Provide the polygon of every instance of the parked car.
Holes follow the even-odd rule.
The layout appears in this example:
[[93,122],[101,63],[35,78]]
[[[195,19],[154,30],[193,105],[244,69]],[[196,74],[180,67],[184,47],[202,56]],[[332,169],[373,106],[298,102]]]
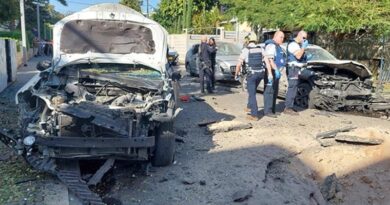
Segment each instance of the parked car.
[[[333,111],[340,110],[367,109],[373,99],[372,90],[372,74],[366,66],[357,62],[349,60],[339,60],[327,51],[319,46],[315,45],[309,45],[309,47],[305,50],[306,54],[311,55],[311,58],[299,76],[299,82],[297,95],[294,103],[299,107],[306,108],[316,108]],[[286,74],[284,70],[280,83],[279,97],[285,97],[287,90],[287,83]],[[286,43],[281,46],[286,51]],[[258,88],[263,91],[263,84]]]
[[[217,46],[218,48],[216,56],[215,75],[215,80],[234,80],[235,68],[236,67],[241,50],[239,46],[233,43],[225,42],[217,42]],[[198,56],[199,44],[194,44],[187,52],[185,62],[186,71],[192,76],[199,76],[199,70],[198,66],[199,62]]]
[[173,122],[177,113],[171,77],[167,72],[167,31],[157,23],[137,12],[125,6],[117,4],[98,4],[66,17],[54,25],[54,53],[52,62],[41,62],[37,68],[42,71],[34,77],[17,92],[16,101],[20,111],[20,134],[13,140],[17,143],[14,148],[25,156],[27,161],[35,168],[54,172],[57,159],[116,159],[136,161],[150,161],[157,166],[171,165],[175,151],[175,138],[172,133]]
[[168,53],[168,57],[167,55],[168,61],[168,63],[171,65],[175,66],[179,64],[179,55],[177,51],[171,48],[169,48]]

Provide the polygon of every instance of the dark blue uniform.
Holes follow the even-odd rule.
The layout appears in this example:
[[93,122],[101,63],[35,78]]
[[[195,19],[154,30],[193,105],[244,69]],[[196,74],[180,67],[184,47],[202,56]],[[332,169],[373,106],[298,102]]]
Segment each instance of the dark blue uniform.
[[216,48],[210,46],[206,43],[201,42],[199,49],[199,55],[200,63],[199,72],[200,82],[201,92],[204,93],[204,84],[206,81],[206,88],[209,93],[212,93],[212,81],[213,75],[211,67],[212,66],[211,55],[214,52],[216,52]]
[[257,88],[261,81],[264,77],[265,71],[265,66],[263,60],[262,50],[260,47],[256,47],[254,43],[250,43],[246,49],[248,49],[247,55],[245,60],[248,72],[247,77],[247,81],[248,101],[247,108],[249,108],[253,117],[257,117],[258,113],[258,108],[257,104],[256,95]]
[[300,49],[302,47],[298,43],[293,40],[288,43],[287,48],[287,69],[288,85],[288,89],[286,95],[286,100],[285,104],[287,109],[293,109],[294,105],[294,101],[296,96],[299,80],[298,76],[302,67],[298,64],[303,64],[307,62],[305,54],[303,54],[301,58],[297,59],[293,53],[289,52],[289,46],[294,43],[299,45]]
[[[278,94],[279,88],[279,84],[280,76],[278,79],[275,75],[275,71],[273,68],[272,71],[273,81],[272,86],[269,85],[268,80],[268,72],[266,72],[266,75],[264,85],[265,90],[264,93],[265,103],[264,107],[264,111],[265,115],[272,113],[276,113],[276,101]],[[279,70],[286,66],[285,55],[283,50],[274,40],[270,39],[265,42],[266,48],[267,49],[268,44],[272,44],[275,45],[275,52],[273,56],[272,55],[274,62]],[[268,103],[268,102],[272,102],[273,103]]]

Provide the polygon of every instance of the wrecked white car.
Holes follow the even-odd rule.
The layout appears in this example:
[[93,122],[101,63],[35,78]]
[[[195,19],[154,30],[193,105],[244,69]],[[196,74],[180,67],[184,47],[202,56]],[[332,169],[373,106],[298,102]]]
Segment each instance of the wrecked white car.
[[173,122],[178,111],[175,106],[175,99],[172,81],[175,75],[170,71],[167,60],[167,32],[160,25],[129,8],[118,4],[101,4],[93,6],[64,18],[54,25],[53,57],[52,61],[38,64],[37,68],[43,70],[28,82],[16,95],[16,102],[19,106],[21,133],[18,137],[16,147],[33,167],[41,170],[52,171],[57,159],[114,159],[150,161],[157,167],[172,164],[175,151],[175,139],[172,133]]

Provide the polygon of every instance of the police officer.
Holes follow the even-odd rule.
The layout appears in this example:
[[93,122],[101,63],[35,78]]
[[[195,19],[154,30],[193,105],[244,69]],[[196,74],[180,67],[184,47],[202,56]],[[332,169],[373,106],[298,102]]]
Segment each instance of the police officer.
[[[285,59],[285,55],[283,50],[280,45],[283,43],[284,37],[284,33],[281,31],[276,31],[272,39],[267,40],[265,43],[265,51],[271,67],[273,72],[271,74],[266,71],[265,86],[264,98],[267,98],[266,102],[273,102],[271,103],[266,103],[264,106],[264,112],[265,116],[276,117],[276,100],[278,95],[279,85],[279,80],[281,76],[281,70],[284,69],[286,64]],[[273,82],[272,86],[268,83],[268,78],[269,74],[273,76]],[[273,89],[269,88],[267,87],[271,87]]]
[[309,43],[307,40],[307,33],[302,30],[297,35],[293,40],[288,43],[287,48],[287,70],[288,84],[288,88],[286,96],[286,101],[285,103],[286,107],[284,111],[285,114],[294,115],[298,115],[298,113],[293,109],[294,105],[294,101],[296,96],[298,83],[299,81],[298,77],[301,69],[306,63],[305,49],[307,48]]
[[211,67],[212,72],[211,73],[211,80],[212,90],[215,90],[215,68],[216,62],[217,46],[214,38],[211,37],[209,40],[209,46],[213,48],[213,52],[210,53]]
[[199,73],[200,81],[201,93],[204,93],[204,83],[206,83],[206,88],[208,92],[209,93],[213,93],[212,88],[212,77],[211,62],[211,58],[210,60],[211,53],[216,52],[216,47],[212,47],[208,44],[206,36],[202,36],[201,41],[201,43],[199,47],[199,58],[200,62]]
[[[247,75],[247,82],[248,102],[245,111],[250,113],[246,119],[258,121],[258,108],[257,104],[256,95],[257,88],[261,81],[264,77],[266,67],[270,72],[271,68],[269,63],[264,54],[264,50],[256,45],[257,39],[256,34],[252,33],[248,37],[249,42],[247,47],[243,49],[241,54],[239,58],[239,61],[236,67],[235,77],[237,80],[241,70],[242,64],[245,63],[248,74]],[[273,82],[272,81],[272,77],[271,75],[269,81]]]

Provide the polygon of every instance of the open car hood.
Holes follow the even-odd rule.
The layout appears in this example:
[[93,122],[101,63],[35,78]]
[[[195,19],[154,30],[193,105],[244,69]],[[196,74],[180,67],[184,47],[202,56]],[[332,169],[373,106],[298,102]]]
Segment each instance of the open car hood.
[[68,16],[56,23],[53,29],[53,60],[54,70],[66,65],[76,63],[86,63],[90,62],[99,63],[120,63],[127,64],[142,63],[161,72],[165,71],[165,66],[167,62],[166,56],[167,48],[167,34],[166,30],[154,21],[149,19],[132,9],[122,5],[118,4],[105,3],[92,6],[81,11]]
[[325,60],[321,61],[310,61],[307,63],[309,67],[310,66],[323,65],[336,69],[341,69],[348,70],[354,73],[360,77],[363,78],[371,77],[372,74],[366,66],[362,64],[355,61],[345,60]]

